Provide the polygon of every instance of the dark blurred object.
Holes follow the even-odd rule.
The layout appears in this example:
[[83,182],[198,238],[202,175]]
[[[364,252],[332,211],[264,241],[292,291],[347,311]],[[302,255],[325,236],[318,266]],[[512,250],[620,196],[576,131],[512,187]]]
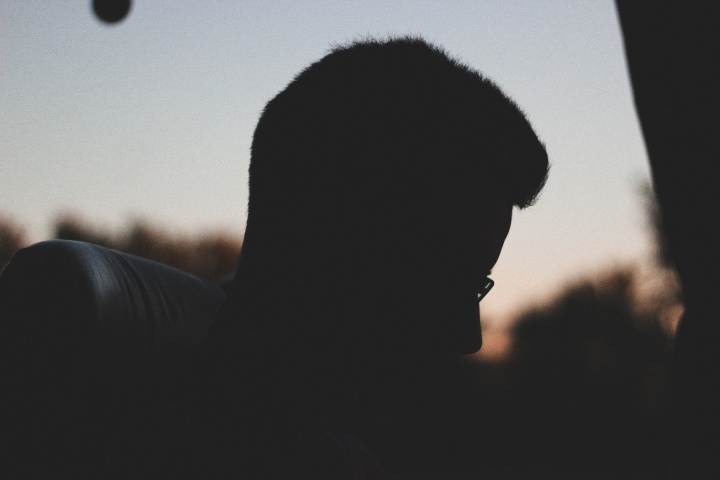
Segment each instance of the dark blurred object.
[[27,245],[27,239],[25,230],[21,227],[12,219],[0,215],[0,271],[10,260],[15,252]]
[[67,240],[78,241],[106,247],[110,248],[114,248],[113,242],[109,235],[102,231],[89,225],[85,222],[77,215],[69,213],[64,213],[55,221],[54,230],[54,238],[60,240]]
[[655,258],[661,269],[669,269],[674,271],[674,262],[670,250],[666,228],[663,222],[662,213],[660,209],[652,183],[649,181],[642,185],[640,190],[645,204],[645,209],[648,220],[648,225],[652,232],[656,250],[655,253]]
[[720,3],[709,1],[692,2],[676,1],[637,1],[617,0],[635,102],[652,168],[653,178],[667,240],[667,249],[677,269],[682,286],[685,311],[676,339],[675,458],[672,478],[720,478],[720,366],[720,252],[720,231],[718,227],[720,168],[717,134],[720,102],[718,98],[720,43],[717,27],[720,22]]
[[96,17],[103,22],[110,24],[115,24],[125,19],[127,16],[131,8],[131,0],[93,0],[92,5],[93,11]]
[[0,468],[10,478],[136,478],[137,471],[150,454],[153,433],[159,413],[171,407],[161,402],[160,389],[198,348],[224,296],[219,289],[202,280],[160,264],[98,246],[72,241],[49,241],[36,244],[17,252],[0,276],[0,355],[1,381],[4,388],[2,415],[3,457],[13,463]]

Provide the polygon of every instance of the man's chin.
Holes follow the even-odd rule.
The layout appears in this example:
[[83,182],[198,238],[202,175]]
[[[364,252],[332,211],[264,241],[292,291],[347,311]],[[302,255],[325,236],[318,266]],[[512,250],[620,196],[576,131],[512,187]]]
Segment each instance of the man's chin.
[[455,321],[445,323],[446,329],[444,333],[446,351],[461,354],[472,354],[476,352],[481,348],[482,340],[481,326],[478,307],[476,302],[464,302],[461,309],[455,311],[453,317]]
[[477,331],[472,334],[467,333],[452,340],[449,346],[449,351],[460,354],[473,354],[479,351],[482,345],[482,337],[479,325]]

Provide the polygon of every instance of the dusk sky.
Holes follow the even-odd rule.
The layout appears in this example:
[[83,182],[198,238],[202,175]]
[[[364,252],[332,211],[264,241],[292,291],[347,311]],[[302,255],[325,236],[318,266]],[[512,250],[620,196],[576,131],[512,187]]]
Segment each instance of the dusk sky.
[[633,103],[614,3],[602,0],[448,1],[183,1],[135,0],[128,19],[114,27],[101,24],[92,15],[89,1],[41,1],[7,0],[0,3],[0,213],[26,227],[33,242],[51,237],[53,220],[62,212],[75,211],[90,223],[116,230],[136,218],[143,218],[168,231],[189,234],[219,230],[241,234],[244,228],[249,149],[255,124],[264,105],[304,67],[323,56],[332,45],[370,36],[419,34],[483,73],[519,104],[546,145],[552,165],[550,179],[537,206],[515,214],[512,229],[493,276],[497,286],[482,304],[489,317],[506,318],[530,303],[541,300],[577,276],[624,263],[652,263],[653,247],[641,191],[649,182],[649,167]]

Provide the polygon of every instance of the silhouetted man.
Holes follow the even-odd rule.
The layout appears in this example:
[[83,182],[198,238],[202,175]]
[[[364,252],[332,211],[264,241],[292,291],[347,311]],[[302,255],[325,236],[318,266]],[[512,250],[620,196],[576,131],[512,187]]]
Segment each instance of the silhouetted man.
[[306,69],[267,105],[259,121],[252,144],[248,222],[239,266],[224,306],[207,339],[202,360],[203,415],[198,422],[198,445],[203,451],[194,475],[204,478],[223,477],[231,472],[241,478],[383,478],[368,452],[349,435],[354,421],[388,399],[420,359],[429,359],[441,352],[473,353],[481,346],[478,294],[497,259],[510,226],[513,206],[523,208],[532,204],[547,178],[547,153],[518,107],[480,74],[420,39],[405,38],[387,41],[365,41],[338,48]]

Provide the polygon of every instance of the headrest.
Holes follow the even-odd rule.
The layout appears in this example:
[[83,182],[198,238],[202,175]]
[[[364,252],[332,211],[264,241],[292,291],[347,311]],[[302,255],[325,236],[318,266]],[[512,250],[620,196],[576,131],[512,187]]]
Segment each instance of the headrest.
[[137,478],[154,437],[153,433],[165,396],[161,394],[200,344],[224,297],[223,292],[207,282],[166,266],[106,248],[75,241],[46,241],[18,251],[0,275],[0,379],[3,385],[3,427],[0,431],[0,443],[8,445],[9,470],[11,478]]
[[225,295],[220,289],[205,281],[165,265],[99,246],[76,241],[54,240],[38,243],[17,252],[0,276],[0,327],[2,333],[29,334],[37,338],[91,338],[98,348],[116,349],[126,354],[154,362],[162,368],[181,362],[198,348]]

